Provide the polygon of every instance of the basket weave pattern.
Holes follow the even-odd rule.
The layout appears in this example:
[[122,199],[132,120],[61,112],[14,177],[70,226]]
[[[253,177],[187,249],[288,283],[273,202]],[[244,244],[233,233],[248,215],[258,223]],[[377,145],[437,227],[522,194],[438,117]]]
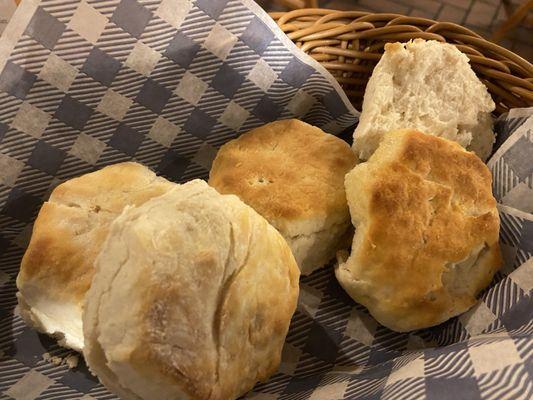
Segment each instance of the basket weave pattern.
[[476,33],[457,24],[445,22],[439,22],[429,19],[382,13],[378,14],[358,11],[339,11],[316,8],[296,10],[284,13],[271,13],[271,15],[285,33],[304,51],[319,62],[335,76],[356,108],[360,110],[365,87],[374,67],[381,57],[386,42],[403,42],[417,38],[451,43],[468,56],[473,69],[481,80],[487,87],[496,104],[496,115],[515,107],[533,106],[533,65],[513,52],[486,40]]

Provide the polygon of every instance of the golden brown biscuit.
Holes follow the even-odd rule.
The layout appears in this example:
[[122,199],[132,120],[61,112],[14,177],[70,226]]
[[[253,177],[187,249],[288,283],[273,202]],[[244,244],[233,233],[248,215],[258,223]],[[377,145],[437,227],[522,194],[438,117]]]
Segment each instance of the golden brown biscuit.
[[378,149],[368,162],[357,165],[346,177],[345,186],[353,224],[356,228],[350,257],[335,270],[338,280],[351,297],[367,307],[372,315],[382,324],[396,331],[407,331],[433,326],[465,311],[475,303],[477,294],[488,285],[501,263],[498,239],[499,218],[491,188],[491,174],[485,164],[473,153],[465,151],[459,144],[412,130],[401,130],[386,134]]
[[112,223],[109,235],[96,262],[96,271],[93,283],[87,294],[83,325],[86,343],[84,354],[90,368],[104,384],[124,399],[210,399],[214,400],[233,399],[251,389],[258,380],[264,380],[277,370],[285,337],[297,301],[299,272],[293,256],[283,237],[263,218],[234,195],[221,195],[203,181],[193,180],[136,208],[129,208]]
[[344,176],[355,164],[355,157],[348,144],[340,139],[306,123],[294,119],[274,122],[253,130],[225,144],[219,151],[211,169],[209,183],[221,193],[232,193],[251,206],[269,221],[287,240],[299,265],[302,274],[306,275],[328,262],[345,243],[350,227],[349,213],[344,190]]
[[23,317],[38,330],[58,337],[62,345],[78,350],[83,349],[83,342],[81,314],[84,297],[90,285],[94,272],[93,263],[108,232],[109,225],[123,210],[126,206],[137,206],[170,190],[175,184],[155,175],[151,170],[137,163],[127,162],[109,166],[97,171],[66,181],[55,188],[48,201],[44,203],[35,222],[30,242],[22,261],[17,281],[19,303]]

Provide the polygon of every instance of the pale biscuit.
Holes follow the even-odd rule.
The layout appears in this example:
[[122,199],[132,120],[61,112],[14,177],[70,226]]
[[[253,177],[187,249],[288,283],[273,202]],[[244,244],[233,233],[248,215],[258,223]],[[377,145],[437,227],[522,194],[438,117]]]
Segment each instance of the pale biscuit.
[[429,134],[455,141],[467,149],[473,151],[484,160],[490,156],[495,138],[491,113],[496,107],[486,87],[476,75],[469,64],[468,57],[451,44],[430,40],[415,39],[406,43],[387,43],[382,57],[374,69],[366,87],[359,123],[354,133],[354,149],[360,159],[367,160],[378,146],[384,134],[388,131],[407,128],[419,130]]
[[257,381],[265,380],[277,370],[284,341],[298,296],[298,268],[289,248],[281,235],[258,214],[235,196],[221,195],[203,181],[195,180],[179,186],[173,190],[136,208],[128,209],[112,223],[109,235],[96,261],[96,271],[93,283],[87,295],[83,324],[86,345],[83,353],[90,368],[106,386],[125,399],[235,399],[252,388]]

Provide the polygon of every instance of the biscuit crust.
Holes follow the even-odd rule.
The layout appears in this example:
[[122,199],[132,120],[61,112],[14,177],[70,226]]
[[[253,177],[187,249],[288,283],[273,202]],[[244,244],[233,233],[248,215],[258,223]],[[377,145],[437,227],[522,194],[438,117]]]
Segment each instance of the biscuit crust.
[[412,130],[401,130],[387,134],[379,148],[368,162],[358,165],[346,176],[345,185],[353,223],[356,229],[350,257],[336,269],[337,278],[350,296],[368,308],[370,312],[380,323],[396,331],[407,331],[433,326],[465,311],[475,303],[477,294],[488,285],[501,263],[498,239],[499,229],[499,218],[491,188],[491,174],[485,164],[473,153],[465,151],[461,146],[453,142]]

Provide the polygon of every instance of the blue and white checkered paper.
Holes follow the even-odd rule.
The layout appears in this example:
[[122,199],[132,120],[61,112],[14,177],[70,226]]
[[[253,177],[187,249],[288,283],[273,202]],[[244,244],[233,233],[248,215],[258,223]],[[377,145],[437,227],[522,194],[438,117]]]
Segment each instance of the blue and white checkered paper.
[[[73,354],[26,326],[16,312],[15,281],[21,258],[31,233],[31,225],[42,202],[59,182],[114,162],[135,159],[178,183],[196,177],[206,177],[217,147],[244,131],[275,119],[298,117],[335,134],[356,122],[357,115],[332,77],[311,59],[299,52],[257,5],[249,0],[85,0],[24,0],[0,42],[0,399],[115,399],[87,370],[82,360],[75,369],[46,360]],[[506,264],[473,310],[440,326],[409,334],[397,334],[380,326],[341,290],[330,267],[302,279],[299,306],[293,319],[278,373],[246,396],[258,399],[532,399],[533,323],[531,295],[533,270],[533,219],[530,207],[533,157],[530,110],[514,110],[497,125],[501,145],[490,162],[495,178],[494,190],[501,204],[501,241]]]

